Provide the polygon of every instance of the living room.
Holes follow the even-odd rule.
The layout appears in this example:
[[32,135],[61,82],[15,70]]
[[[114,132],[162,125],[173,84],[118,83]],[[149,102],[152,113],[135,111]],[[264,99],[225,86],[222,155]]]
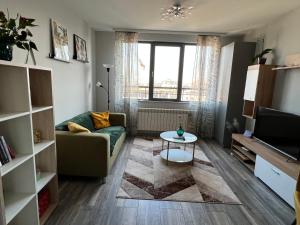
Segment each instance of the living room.
[[149,1],[141,0],[119,1],[41,0],[1,0],[0,5],[0,225],[109,224],[161,224],[208,224],[258,224],[300,224],[300,183],[298,179],[300,164],[299,134],[300,128],[299,80],[300,64],[299,30],[300,4],[299,0],[275,1],[213,1],[182,0]]

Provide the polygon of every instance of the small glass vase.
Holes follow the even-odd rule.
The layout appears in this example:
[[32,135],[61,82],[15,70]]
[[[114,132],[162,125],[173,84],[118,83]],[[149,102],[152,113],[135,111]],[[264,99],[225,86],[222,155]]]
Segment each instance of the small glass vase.
[[0,60],[2,60],[11,61],[13,57],[13,47],[10,45],[6,43],[0,42]]
[[180,125],[176,132],[178,133],[176,134],[180,137],[182,137],[185,131],[184,130],[181,125]]

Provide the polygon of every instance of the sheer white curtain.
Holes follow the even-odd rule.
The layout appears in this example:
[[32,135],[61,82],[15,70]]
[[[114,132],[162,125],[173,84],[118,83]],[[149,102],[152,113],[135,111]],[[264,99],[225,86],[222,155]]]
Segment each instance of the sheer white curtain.
[[205,138],[210,138],[213,136],[215,123],[216,106],[217,90],[217,81],[218,69],[220,54],[220,49],[221,49],[219,37],[211,36],[198,36],[197,43],[195,61],[193,79],[193,92],[196,96],[196,101],[190,101],[190,109],[193,110],[193,119],[195,126],[196,132],[200,137]]
[[138,97],[138,34],[133,32],[116,32],[115,49],[115,74],[116,78],[114,83],[115,95],[115,99],[114,103],[115,111],[120,112],[126,113],[127,117],[127,127],[130,134],[136,134],[137,119]]

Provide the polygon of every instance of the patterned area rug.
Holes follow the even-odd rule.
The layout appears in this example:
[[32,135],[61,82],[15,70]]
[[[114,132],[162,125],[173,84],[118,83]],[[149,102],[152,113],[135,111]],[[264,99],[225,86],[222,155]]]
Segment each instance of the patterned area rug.
[[[135,138],[132,146],[131,146],[129,159],[123,175],[119,191],[117,197],[121,198],[159,200],[179,201],[190,202],[207,202],[229,204],[241,204],[239,200],[217,171],[201,149],[196,145],[194,164],[179,164],[169,162],[168,166],[165,160],[160,157],[160,153],[162,148],[162,143],[160,139],[147,140],[140,138]],[[174,144],[169,145],[173,148],[182,148],[184,147]],[[187,145],[186,150],[192,152],[192,146]]]

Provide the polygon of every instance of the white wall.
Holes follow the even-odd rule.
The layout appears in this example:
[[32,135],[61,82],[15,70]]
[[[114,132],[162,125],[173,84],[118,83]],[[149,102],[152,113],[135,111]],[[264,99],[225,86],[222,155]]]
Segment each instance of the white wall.
[[[299,27],[300,15],[300,7],[284,16],[279,18],[266,26],[259,29],[249,31],[245,36],[245,40],[250,41],[254,41],[258,38],[264,36],[265,38],[265,48],[274,48],[275,50],[274,55],[269,62],[278,65],[284,65],[284,60],[287,55],[296,53],[300,53],[300,31]],[[285,111],[294,113],[300,115],[300,103],[299,99],[300,93],[300,69],[295,69],[297,70],[283,71],[278,73],[274,93],[273,104],[273,108],[279,109]]]
[[[114,32],[97,31],[96,34],[96,54],[97,68],[96,79],[102,82],[105,87],[107,84],[107,73],[102,64],[108,63],[113,65],[114,61],[114,51],[115,37]],[[190,43],[196,43],[196,35],[174,34],[168,34],[146,33],[141,33],[138,40],[145,41],[175,42]],[[180,109],[188,107],[188,104],[182,103],[178,104],[173,102],[155,102],[143,101],[139,103],[139,106],[144,107],[180,108]],[[97,98],[96,105],[96,109],[99,111],[103,111],[107,110],[107,95],[103,89],[97,87],[96,94]],[[243,36],[238,35],[234,36],[222,37],[221,42],[222,46],[232,42],[242,40]],[[114,94],[114,90],[112,90],[112,84],[111,87],[111,111],[113,111]],[[110,81],[113,81],[115,74],[113,69],[110,75]]]
[[[39,26],[31,29],[34,36],[33,39],[37,45],[39,51],[35,53],[37,64],[43,66],[53,68],[53,85],[54,93],[55,115],[55,122],[56,124],[64,120],[91,109],[94,108],[94,87],[93,83],[95,75],[94,61],[95,57],[94,47],[95,41],[95,32],[79,17],[60,1],[56,0],[46,1],[48,0],[0,0],[0,9],[5,11],[8,8],[12,17],[19,13],[25,17],[34,18]],[[69,48],[71,63],[66,63],[54,60],[48,57],[50,50],[50,18],[57,20],[68,29],[69,43]],[[78,61],[72,60],[73,54],[73,34],[77,34],[87,41],[87,45],[88,55],[90,62],[86,64]],[[14,47],[14,55],[13,62],[24,63],[26,52]]]

